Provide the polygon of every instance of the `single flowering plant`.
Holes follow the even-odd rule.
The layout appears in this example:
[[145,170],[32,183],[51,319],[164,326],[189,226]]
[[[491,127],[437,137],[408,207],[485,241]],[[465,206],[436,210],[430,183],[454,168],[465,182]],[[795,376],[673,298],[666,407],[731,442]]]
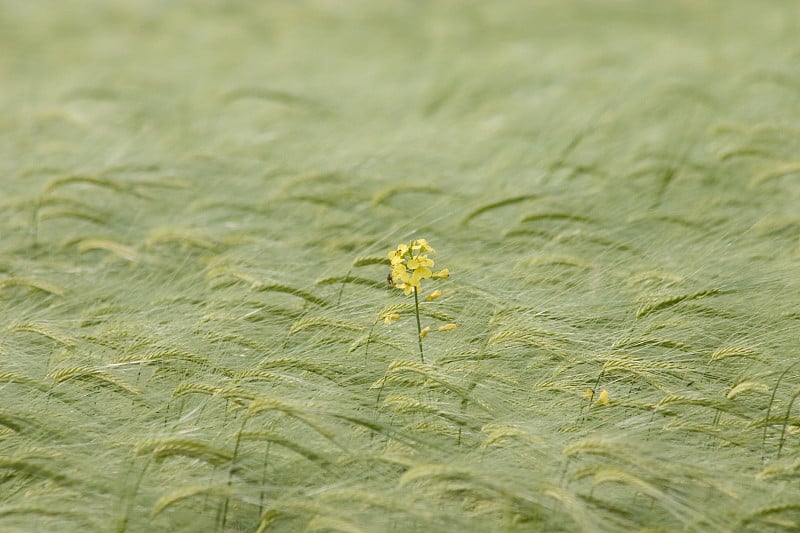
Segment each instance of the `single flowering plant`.
[[[429,279],[445,279],[449,277],[449,272],[447,268],[436,271],[432,270],[435,264],[429,255],[436,253],[434,248],[424,239],[419,239],[406,243],[402,243],[388,253],[391,269],[387,279],[388,283],[398,289],[403,290],[405,296],[414,295],[415,306],[420,356],[424,363],[422,340],[430,331],[430,327],[422,328],[420,323],[419,302],[419,294],[422,290],[422,281]],[[425,298],[426,302],[435,300],[442,295],[441,290],[436,290]],[[384,315],[384,322],[388,324],[400,317],[397,313]],[[438,329],[442,331],[449,331],[456,328],[455,324],[449,324]]]

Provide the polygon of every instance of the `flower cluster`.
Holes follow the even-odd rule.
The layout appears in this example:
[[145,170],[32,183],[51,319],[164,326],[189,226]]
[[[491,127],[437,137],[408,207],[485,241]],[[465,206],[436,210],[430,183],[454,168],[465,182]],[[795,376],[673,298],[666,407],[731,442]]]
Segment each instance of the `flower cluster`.
[[[434,254],[436,250],[424,239],[416,239],[407,244],[402,243],[387,254],[392,268],[387,279],[389,284],[404,291],[406,296],[413,293],[418,337],[418,346],[421,360],[424,364],[423,340],[431,330],[430,325],[422,329],[420,317],[420,307],[419,296],[422,290],[421,282],[425,279],[444,279],[449,277],[449,270],[445,268],[436,272],[432,270],[434,262],[427,254]],[[399,306],[389,306],[379,316],[387,325],[400,318],[400,314],[395,312]],[[425,297],[425,301],[433,301],[442,296],[442,290],[436,290]],[[439,326],[438,331],[450,331],[458,327],[454,323]]]
[[394,250],[390,251],[388,255],[391,265],[390,282],[399,289],[403,290],[405,295],[421,291],[421,280],[430,278],[444,279],[449,277],[449,272],[446,268],[436,272],[430,270],[434,265],[434,261],[428,257],[428,253],[432,254],[436,252],[425,239],[417,239],[408,244],[401,244]]

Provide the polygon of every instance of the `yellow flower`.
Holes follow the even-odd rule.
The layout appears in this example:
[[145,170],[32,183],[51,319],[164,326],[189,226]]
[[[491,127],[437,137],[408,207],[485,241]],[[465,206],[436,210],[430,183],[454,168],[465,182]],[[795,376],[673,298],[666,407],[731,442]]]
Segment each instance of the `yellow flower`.
[[416,287],[419,291],[421,288],[420,281],[431,277],[431,271],[425,267],[421,267],[414,270],[409,281],[409,283]]
[[419,334],[420,338],[423,338],[427,336],[427,335],[430,331],[430,326],[427,326],[421,330]]
[[606,406],[610,404],[610,400],[608,391],[604,389],[600,393],[597,398],[596,402],[601,405]]
[[451,323],[440,326],[439,326],[438,330],[441,331],[451,331],[456,329],[457,325],[454,323]]
[[408,252],[408,246],[405,244],[399,244],[396,250],[391,250],[388,254],[390,261],[393,266],[398,264],[404,262],[405,256]]
[[405,271],[400,278],[401,281],[395,283],[395,287],[403,290],[405,295],[407,296],[412,293],[414,289],[420,290],[419,280],[409,276]]
[[398,282],[403,283],[407,283],[410,278],[404,266],[400,264],[393,266],[391,274],[393,279],[396,284]]
[[441,290],[437,289],[427,296],[426,296],[425,300],[428,301],[433,301],[439,298],[442,294]]
[[407,265],[409,269],[415,270],[420,268],[429,267],[434,265],[434,261],[428,258],[427,255],[418,255],[413,257],[407,261]]
[[395,287],[404,291],[405,296],[415,291],[420,293],[422,289],[421,281],[434,277],[445,278],[449,276],[449,272],[446,268],[434,274],[431,268],[435,265],[434,261],[426,254],[436,252],[425,239],[417,239],[408,244],[399,244],[396,249],[387,253],[391,266],[391,274],[390,278]]
[[435,253],[435,251],[429,244],[426,239],[419,239],[412,242],[412,247],[411,245],[412,250],[419,250],[420,253],[428,252]]
[[586,390],[583,394],[583,398],[588,399],[592,398],[593,394],[594,396],[594,391],[591,389],[586,389]]
[[400,318],[400,315],[396,313],[389,313],[391,314],[386,314],[383,316],[384,320],[384,323],[387,325],[391,324],[392,322]]
[[449,269],[446,268],[439,271],[432,273],[432,278],[437,279],[445,279],[449,278]]

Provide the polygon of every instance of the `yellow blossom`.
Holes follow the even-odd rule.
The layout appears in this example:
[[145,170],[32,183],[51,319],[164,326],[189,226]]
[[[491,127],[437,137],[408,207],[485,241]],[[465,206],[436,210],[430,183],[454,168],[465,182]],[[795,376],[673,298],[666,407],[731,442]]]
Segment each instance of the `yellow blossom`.
[[451,331],[456,329],[457,325],[454,323],[450,323],[438,327],[439,332],[440,331]]
[[608,391],[604,389],[600,393],[597,398],[596,402],[601,405],[606,406],[610,404],[610,400]]
[[400,318],[400,315],[396,313],[389,313],[391,314],[386,314],[383,316],[384,320],[384,323],[387,325],[391,324],[392,322]]
[[393,265],[391,275],[395,283],[406,283],[409,281],[410,277],[407,272],[403,265]]
[[421,290],[421,286],[420,283],[422,279],[426,279],[431,277],[431,271],[425,267],[421,267],[414,270],[411,276],[409,283],[415,287],[419,290]]
[[426,296],[425,300],[428,301],[433,301],[439,298],[442,294],[441,290],[437,289],[427,296]]
[[434,261],[425,255],[417,255],[408,260],[407,265],[409,269],[415,270],[420,268],[429,267],[434,265]]
[[404,291],[405,296],[415,291],[419,292],[422,290],[421,281],[432,277],[445,278],[449,276],[449,271],[446,269],[438,271],[435,275],[431,268],[436,263],[427,254],[436,252],[425,239],[417,239],[408,244],[400,244],[387,254],[391,265],[391,279],[395,287]]
[[593,394],[594,396],[594,391],[591,389],[586,389],[584,393],[583,394],[583,398],[588,399],[592,398]]
[[419,289],[419,280],[415,280],[410,277],[404,272],[400,282],[396,282],[394,286],[399,289],[403,290],[405,295],[407,296],[412,293],[415,288]]
[[413,291],[414,290],[414,286],[410,284],[404,284],[400,283],[402,284],[397,285],[398,288],[403,290],[404,291],[404,295],[406,296],[410,295]]
[[427,326],[421,330],[419,334],[420,338],[423,338],[427,336],[427,335],[430,331],[430,326]]
[[393,266],[401,263],[405,260],[404,256],[408,253],[408,246],[404,244],[399,244],[396,250],[391,250],[388,254],[390,261]]
[[449,269],[446,268],[439,271],[432,273],[432,278],[437,279],[445,279],[449,278]]
[[413,241],[411,246],[412,250],[419,250],[420,253],[430,252],[435,254],[435,251],[429,244],[426,239],[419,239],[414,241]]

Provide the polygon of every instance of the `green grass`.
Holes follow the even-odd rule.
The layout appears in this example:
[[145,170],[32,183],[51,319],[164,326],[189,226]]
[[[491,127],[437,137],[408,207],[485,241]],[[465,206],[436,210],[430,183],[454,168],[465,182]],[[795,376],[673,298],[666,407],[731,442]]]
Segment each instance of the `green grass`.
[[[800,72],[800,11],[794,2],[477,1],[137,2],[32,3],[0,0],[0,521],[1,531],[793,531],[800,528],[800,422],[798,340],[800,329]],[[423,303],[422,326],[457,322],[455,332],[432,332],[425,340],[425,365],[419,361],[412,299],[386,287],[386,252],[419,236],[437,247],[437,266],[451,269],[440,300]],[[389,309],[403,317],[387,327],[378,317]],[[610,405],[595,402],[606,389]]]

